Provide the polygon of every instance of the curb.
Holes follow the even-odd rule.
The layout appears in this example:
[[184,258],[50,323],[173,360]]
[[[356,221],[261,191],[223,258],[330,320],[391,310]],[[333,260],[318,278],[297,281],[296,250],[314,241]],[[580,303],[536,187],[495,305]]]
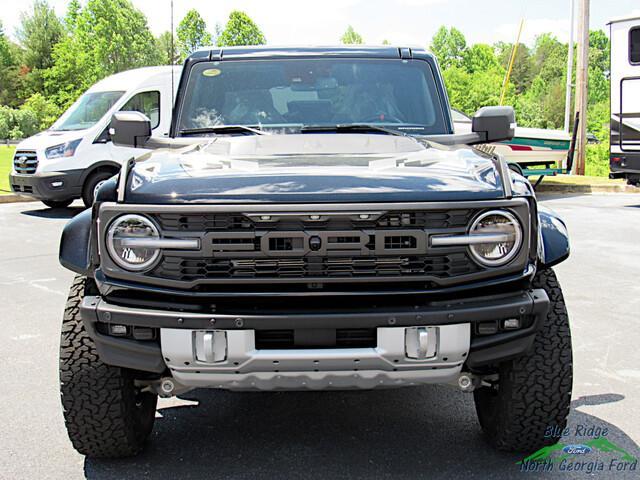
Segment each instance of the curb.
[[10,203],[31,202],[36,202],[39,200],[29,197],[12,194],[8,194],[6,195],[0,194],[0,204]]
[[536,192],[543,193],[579,193],[583,194],[598,193],[640,193],[640,188],[629,185],[620,184],[616,185],[586,185],[564,184],[557,184],[549,183],[544,185],[544,181],[536,190]]

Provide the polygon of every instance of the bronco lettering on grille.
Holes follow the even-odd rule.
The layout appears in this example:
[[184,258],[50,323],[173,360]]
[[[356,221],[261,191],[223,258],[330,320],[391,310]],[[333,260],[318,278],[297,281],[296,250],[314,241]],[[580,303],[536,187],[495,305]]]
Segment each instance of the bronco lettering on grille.
[[332,256],[343,255],[373,256],[387,254],[422,254],[426,253],[427,233],[423,230],[412,229],[402,230],[395,229],[391,231],[376,230],[314,231],[211,232],[204,234],[201,254],[206,257],[230,258],[247,257],[251,258],[270,257]]

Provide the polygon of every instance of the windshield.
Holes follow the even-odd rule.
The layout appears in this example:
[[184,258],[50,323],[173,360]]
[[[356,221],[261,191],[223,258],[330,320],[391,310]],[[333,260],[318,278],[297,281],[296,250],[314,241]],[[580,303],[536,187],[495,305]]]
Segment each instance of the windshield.
[[123,95],[124,91],[106,91],[100,92],[85,93],[53,124],[50,130],[59,131],[81,130],[91,127],[103,117]]
[[297,127],[325,125],[371,124],[416,134],[436,134],[447,133],[432,70],[427,62],[418,60],[314,58],[315,59],[237,60],[198,63],[191,70],[178,122],[178,131],[201,129],[223,125],[246,125],[266,127]]

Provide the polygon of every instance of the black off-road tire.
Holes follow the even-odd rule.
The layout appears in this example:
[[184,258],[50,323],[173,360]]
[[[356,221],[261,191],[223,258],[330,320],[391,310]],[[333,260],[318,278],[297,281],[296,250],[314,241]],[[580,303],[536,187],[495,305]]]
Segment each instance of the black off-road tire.
[[69,199],[65,200],[58,201],[48,200],[42,200],[43,204],[50,208],[65,208],[69,206],[73,201],[73,199]]
[[140,452],[153,427],[157,396],[147,392],[142,393],[135,388],[132,372],[103,363],[99,358],[93,341],[86,332],[81,319],[79,308],[86,290],[95,287],[92,281],[77,275],[70,290],[62,325],[60,352],[60,389],[65,423],[70,440],[77,451],[89,457],[121,457],[134,455]]
[[532,349],[527,355],[502,363],[499,367],[499,380],[495,386],[479,388],[474,393],[475,404],[480,424],[490,443],[500,451],[531,453],[544,446],[557,443],[561,431],[565,428],[570,408],[572,384],[572,354],[569,321],[561,289],[551,268],[538,272],[533,281],[534,288],[543,288],[547,293],[551,302],[548,313],[536,336]]

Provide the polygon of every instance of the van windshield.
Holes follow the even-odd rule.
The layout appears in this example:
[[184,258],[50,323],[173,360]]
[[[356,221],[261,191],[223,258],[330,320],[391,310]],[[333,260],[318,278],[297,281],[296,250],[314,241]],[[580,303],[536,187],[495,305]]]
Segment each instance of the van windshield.
[[445,123],[442,106],[430,65],[423,60],[331,58],[312,58],[314,59],[233,60],[197,63],[191,70],[178,122],[178,134],[226,125],[237,125],[281,128],[315,126],[371,124],[411,134],[431,134],[446,133]]
[[122,91],[104,91],[102,92],[96,92],[86,93],[79,98],[50,128],[50,130],[57,131],[63,131],[80,130],[89,128],[99,121],[113,106],[122,96],[126,92]]

